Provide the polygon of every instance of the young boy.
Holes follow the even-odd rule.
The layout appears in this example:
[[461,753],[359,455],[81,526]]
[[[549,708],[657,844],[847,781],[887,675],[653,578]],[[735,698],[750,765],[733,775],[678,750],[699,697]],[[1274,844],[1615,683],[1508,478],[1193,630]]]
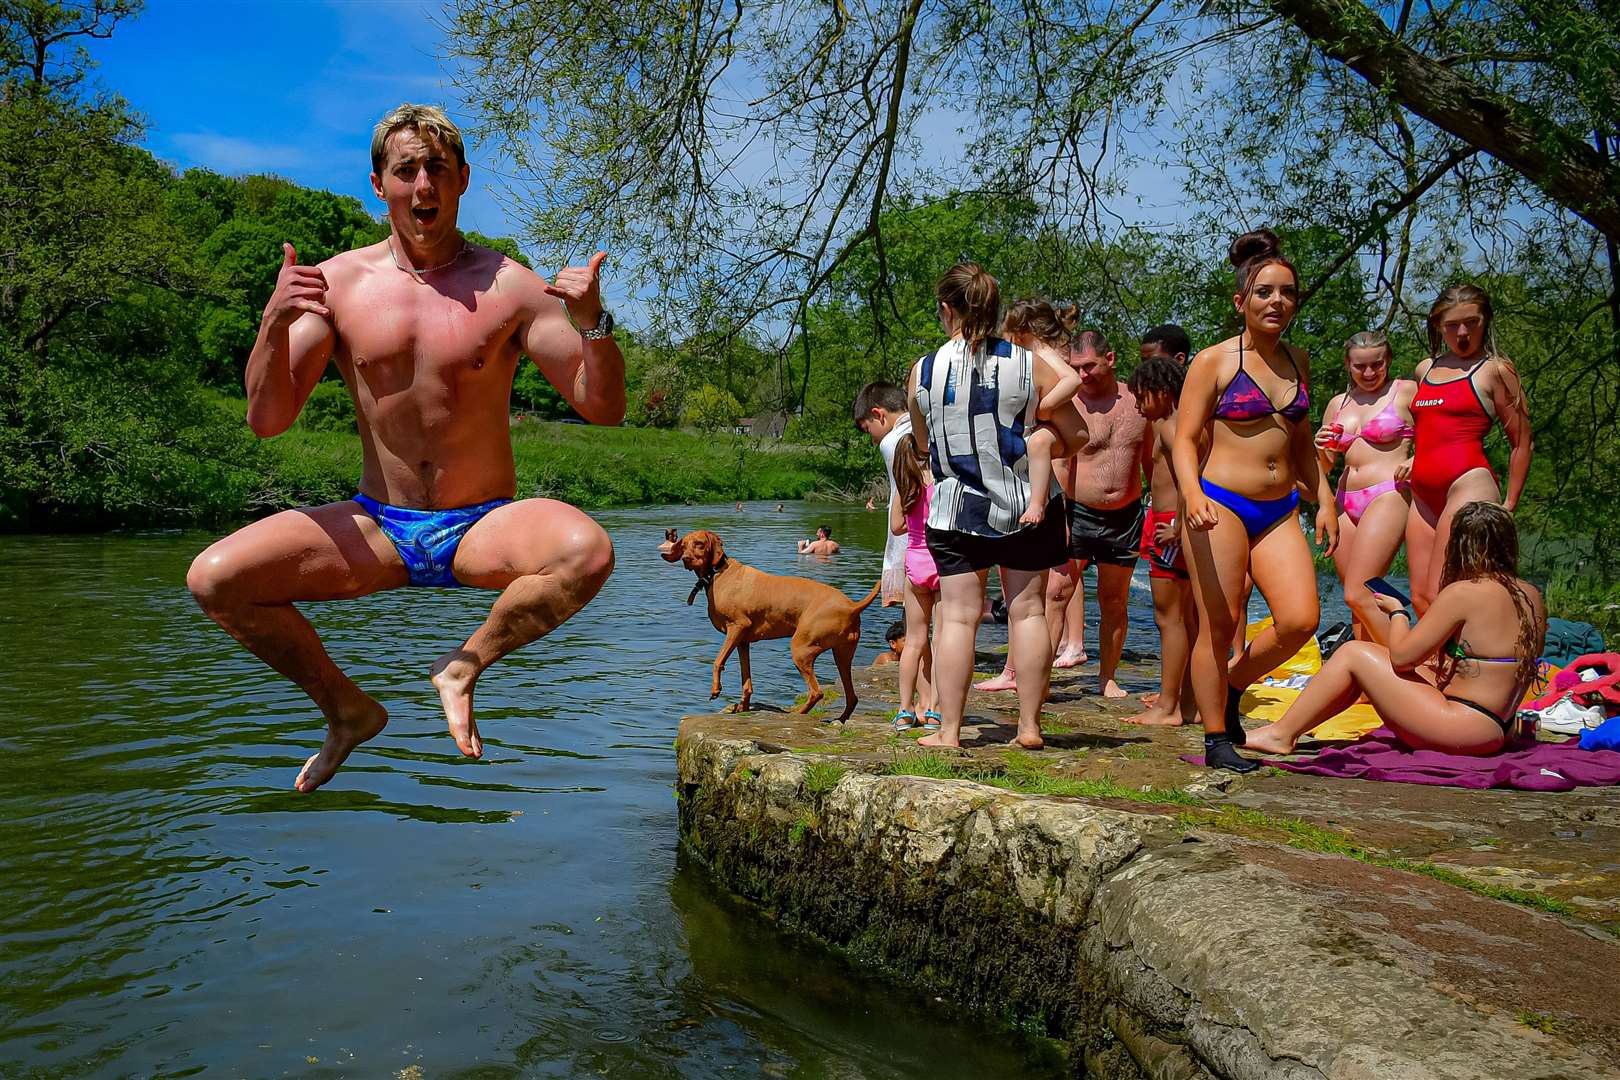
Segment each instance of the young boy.
[[1190,646],[1196,635],[1196,617],[1177,520],[1180,503],[1171,462],[1171,446],[1175,436],[1176,410],[1184,375],[1184,368],[1169,357],[1155,356],[1140,362],[1127,381],[1141,415],[1150,422],[1151,459],[1148,468],[1152,506],[1145,519],[1140,551],[1148,559],[1155,618],[1161,638],[1162,681],[1160,694],[1144,696],[1145,711],[1127,721],[1149,725],[1176,726],[1196,720],[1195,708],[1187,679]]
[[904,620],[895,620],[889,627],[886,633],[886,640],[889,646],[888,650],[877,655],[873,662],[873,667],[898,663],[902,658],[906,643],[906,625]]
[[[852,404],[854,426],[877,446],[883,459],[889,484],[889,501],[891,505],[896,498],[894,484],[894,455],[900,438],[912,429],[904,389],[892,383],[874,382],[866,385],[858,392]],[[903,604],[905,584],[904,560],[907,537],[890,535],[886,544],[881,579],[881,602],[884,607]]]

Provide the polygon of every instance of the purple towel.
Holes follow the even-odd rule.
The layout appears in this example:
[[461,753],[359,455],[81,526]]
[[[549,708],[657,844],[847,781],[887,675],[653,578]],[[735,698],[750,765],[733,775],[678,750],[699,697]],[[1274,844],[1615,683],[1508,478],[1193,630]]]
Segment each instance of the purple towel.
[[1267,762],[1285,770],[1313,775],[1482,789],[1497,787],[1536,791],[1567,791],[1579,786],[1610,786],[1620,784],[1620,752],[1581,750],[1574,739],[1559,743],[1540,742],[1481,757],[1409,749],[1399,742],[1390,730],[1382,726],[1354,744],[1324,750],[1300,762],[1275,759]]

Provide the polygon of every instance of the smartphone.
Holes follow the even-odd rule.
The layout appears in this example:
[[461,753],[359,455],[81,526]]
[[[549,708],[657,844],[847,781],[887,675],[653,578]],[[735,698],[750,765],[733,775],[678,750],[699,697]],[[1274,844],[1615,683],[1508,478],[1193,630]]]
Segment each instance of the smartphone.
[[1411,603],[1410,598],[1381,577],[1375,577],[1364,581],[1364,586],[1372,592],[1394,598],[1404,606],[1409,607]]

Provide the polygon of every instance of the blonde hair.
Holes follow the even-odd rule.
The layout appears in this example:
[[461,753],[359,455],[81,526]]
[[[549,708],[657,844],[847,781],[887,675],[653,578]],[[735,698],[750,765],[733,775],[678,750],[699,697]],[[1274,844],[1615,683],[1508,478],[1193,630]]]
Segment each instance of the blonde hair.
[[1054,347],[1068,345],[1074,336],[1080,312],[1076,305],[1056,305],[1044,300],[1022,299],[1013,303],[1003,319],[1003,336],[1028,333],[1043,344]]
[[406,102],[396,107],[383,117],[375,126],[371,144],[371,160],[374,173],[381,174],[384,169],[388,139],[398,130],[409,128],[425,138],[432,137],[454,153],[458,169],[466,165],[463,137],[459,130],[439,106],[414,104]]

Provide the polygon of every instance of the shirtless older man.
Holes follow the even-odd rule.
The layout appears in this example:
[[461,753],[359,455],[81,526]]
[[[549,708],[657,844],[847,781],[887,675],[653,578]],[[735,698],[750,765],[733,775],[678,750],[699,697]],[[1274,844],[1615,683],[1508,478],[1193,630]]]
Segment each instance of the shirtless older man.
[[1114,679],[1126,636],[1130,579],[1138,557],[1145,510],[1142,498],[1142,471],[1152,460],[1146,420],[1138,411],[1135,396],[1115,376],[1115,356],[1102,333],[1089,329],[1077,335],[1069,362],[1081,376],[1081,388],[1075,400],[1089,435],[1086,445],[1068,461],[1070,502],[1069,527],[1071,560],[1068,574],[1057,573],[1048,595],[1048,606],[1066,604],[1087,564],[1097,565],[1099,619],[1099,688],[1104,697],[1115,698],[1126,696]]
[[246,368],[249,425],[260,438],[277,435],[291,426],[329,362],[335,362],[354,400],[364,457],[358,493],[352,500],[280,513],[248,526],[210,546],[192,563],[187,584],[205,612],[248,649],[305,691],[328,720],[324,745],[305,764],[293,786],[306,793],[327,782],[355,747],[382,731],[386,709],[335,666],[295,602],[348,599],[404,585],[469,586],[502,590],[484,624],[429,669],[456,745],[469,758],[483,753],[471,703],[476,679],[492,662],[553,630],[593,598],[613,569],[613,549],[605,530],[573,506],[543,498],[518,500],[507,416],[515,367],[527,353],[579,414],[594,423],[619,424],[625,408],[624,366],[599,289],[600,251],[585,266],[563,269],[552,284],[497,252],[467,243],[456,227],[457,206],[470,181],[461,134],[439,108],[403,104],[377,124],[372,143],[372,187],[385,204],[393,234],[384,242],[340,254],[316,267],[298,266],[292,245],[284,245],[285,259]]

